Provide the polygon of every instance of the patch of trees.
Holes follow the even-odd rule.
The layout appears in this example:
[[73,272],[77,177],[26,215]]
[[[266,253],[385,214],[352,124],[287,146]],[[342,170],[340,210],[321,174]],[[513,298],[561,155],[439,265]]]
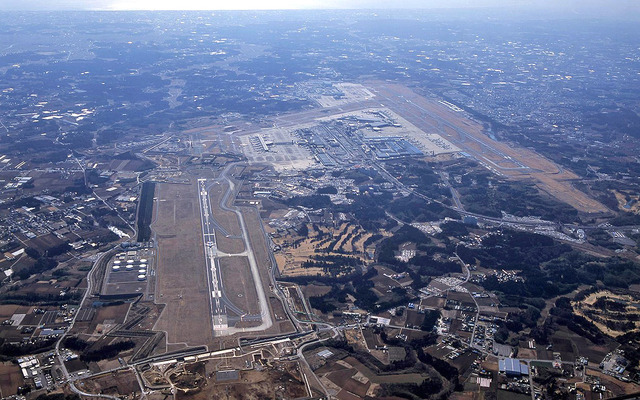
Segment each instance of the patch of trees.
[[90,184],[95,185],[99,185],[104,183],[108,181],[110,177],[106,176],[101,176],[101,175],[98,170],[94,169],[89,169],[86,173],[87,182]]
[[567,326],[572,331],[579,335],[588,339],[592,342],[599,345],[605,344],[606,340],[605,336],[595,325],[585,318],[574,313],[569,299],[565,297],[561,297],[556,300],[555,307],[550,309],[550,313],[558,324]]
[[109,128],[105,129],[97,130],[97,144],[102,145],[114,142],[125,136],[127,132],[123,130],[119,130]]
[[562,372],[549,368],[538,368],[538,374],[532,379],[537,383],[543,385],[548,385],[554,381],[558,378],[562,378],[563,376]]
[[482,248],[472,249],[462,246],[458,246],[458,253],[465,262],[495,269],[510,269],[521,270],[520,274],[524,281],[513,281],[499,282],[495,276],[487,277],[482,284],[486,289],[500,292],[521,302],[523,298],[538,298],[545,299],[570,292],[582,284],[594,285],[599,281],[610,287],[627,288],[629,284],[640,283],[640,266],[633,261],[617,257],[597,258],[581,252],[572,251],[570,246],[556,243],[553,239],[529,233],[505,231],[503,235],[493,235],[484,239]]
[[121,352],[129,350],[135,348],[135,342],[129,340],[119,342],[107,345],[100,348],[87,351],[81,354],[80,359],[86,362],[94,362],[114,358]]
[[429,398],[429,396],[439,393],[443,388],[443,383],[441,379],[437,377],[429,377],[423,380],[421,384],[409,383],[397,383],[386,385],[386,389],[390,395],[410,399],[422,399]]
[[499,325],[497,330],[494,334],[494,340],[498,343],[503,344],[507,344],[507,339],[508,341],[510,331],[509,330],[505,324],[504,323]]
[[34,259],[37,259],[41,257],[41,256],[40,252],[35,249],[31,247],[27,247],[26,249],[25,247],[25,253],[30,257]]
[[429,244],[432,240],[418,229],[408,225],[403,225],[393,236],[382,241],[379,246],[378,251],[378,261],[395,266],[399,270],[406,270],[407,264],[395,258],[395,252],[398,251],[400,245],[407,242],[412,242],[418,244]]
[[386,165],[390,173],[395,176],[404,184],[408,186],[414,187],[416,191],[434,197],[442,197],[446,198],[450,196],[450,190],[441,184],[441,179],[434,170],[431,164],[425,162],[420,160],[403,160],[400,162],[387,162]]
[[302,264],[302,268],[322,268],[323,272],[329,273],[334,276],[347,272],[352,271],[363,264],[359,258],[339,255],[313,255],[312,260],[306,261]]
[[491,186],[487,185],[469,185],[464,183],[457,187],[467,211],[494,217],[501,217],[502,211],[518,216],[541,216],[543,219],[567,223],[579,221],[577,210],[570,206],[540,193],[534,185],[517,182],[492,182]]
[[425,316],[420,328],[421,330],[431,332],[429,331],[433,331],[434,327],[435,327],[437,322],[441,315],[439,310],[426,310],[425,312]]
[[460,214],[441,205],[441,204],[433,202],[428,203],[424,200],[413,195],[393,200],[389,205],[389,211],[398,218],[404,221],[413,222],[421,222],[442,220],[446,217],[457,219],[461,218]]
[[14,275],[18,278],[22,280],[29,278],[32,275],[41,273],[54,268],[58,265],[58,262],[51,258],[45,257],[41,257],[31,266],[17,271]]
[[326,314],[336,310],[338,308],[334,304],[330,303],[325,300],[324,296],[309,296],[309,302],[312,308],[316,309]]
[[317,195],[301,196],[296,196],[291,198],[286,201],[286,204],[291,207],[295,207],[300,206],[312,209],[317,209],[326,208],[332,206],[332,203],[329,196],[316,194]]
[[601,110],[585,113],[585,117],[589,124],[598,127],[602,127],[604,132],[606,132],[605,138],[612,141],[615,137],[615,133],[626,135],[629,135],[635,138],[640,138],[640,117],[633,110],[623,107],[612,110],[607,110],[607,112],[602,112]]
[[79,300],[82,297],[80,292],[72,292],[68,293],[64,296],[60,296],[59,294],[44,294],[32,292],[20,291],[22,292],[17,292],[17,290],[11,290],[0,295],[0,303],[7,304],[34,305],[34,304],[45,305],[60,305]]
[[73,185],[69,186],[64,189],[64,192],[73,193],[75,193],[79,195],[87,194],[91,194],[93,192],[90,188],[86,186],[83,178],[81,178],[74,181]]
[[64,340],[63,345],[65,348],[77,351],[82,351],[89,347],[89,343],[77,337],[73,336],[69,337],[66,337]]
[[378,175],[377,171],[373,170],[357,169],[352,169],[342,173],[340,176],[345,179],[353,179],[356,186],[358,186],[365,182],[370,180]]
[[383,238],[384,236],[380,234],[375,234],[367,238],[363,243],[363,247],[365,248],[379,240]]
[[52,276],[58,278],[65,276],[68,272],[69,270],[66,268],[59,268],[61,269],[57,269],[52,272]]
[[609,221],[612,225],[617,226],[640,225],[640,215],[635,213],[627,212],[622,212],[616,217]]
[[627,369],[628,371],[633,372],[637,374],[640,370],[640,332],[636,331],[632,331],[618,337],[617,340],[621,345],[620,349],[624,351],[625,358],[628,360]]
[[0,350],[0,357],[7,359],[40,352],[52,348],[56,341],[56,338],[47,338],[49,339],[44,339],[33,342],[17,344],[6,343],[3,338],[1,339]]
[[81,149],[88,148],[92,146],[92,139],[93,135],[89,132],[84,132],[81,130],[69,132],[59,140],[63,143],[67,143],[72,149]]
[[462,273],[462,268],[459,262],[451,261],[441,261],[435,260],[430,256],[423,256],[419,255],[414,257],[410,261],[410,263],[418,267],[417,272],[419,276],[439,276],[451,273]]
[[599,228],[589,232],[588,237],[588,242],[592,244],[614,250],[621,248],[623,247],[619,244],[614,242],[612,236],[604,229]]
[[483,239],[481,248],[475,249],[459,246],[457,253],[466,263],[473,265],[477,263],[488,268],[501,269],[514,269],[525,270],[532,265],[540,265],[572,250],[570,246],[556,242],[551,238],[542,235],[519,231],[505,230],[503,232],[487,236]]
[[303,223],[297,230],[297,234],[300,236],[305,238],[308,237],[309,233],[309,231],[308,227],[306,223]]
[[566,293],[574,287],[567,288],[566,290],[560,291],[559,287],[552,282],[548,281],[542,271],[539,267],[530,267],[525,274],[523,271],[524,282],[520,281],[510,281],[500,282],[496,276],[489,276],[482,282],[482,286],[487,290],[500,292],[507,295],[529,297],[538,297],[547,298],[552,297],[560,293]]
[[91,213],[96,219],[106,216],[110,215],[111,216],[117,216],[117,212],[115,210],[105,207],[99,207],[92,210]]
[[0,252],[4,253],[7,252],[11,251],[19,247],[20,245],[20,243],[12,240],[5,244],[1,246],[0,247]]
[[52,393],[54,394],[42,394],[38,396],[35,400],[78,400],[82,399],[76,394]]
[[54,246],[47,249],[46,254],[47,257],[53,257],[66,253],[66,252],[71,250],[73,248],[69,245],[70,244],[65,242]]
[[153,201],[155,190],[155,183],[151,182],[144,182],[142,188],[139,203],[138,217],[137,221],[138,233],[137,242],[144,242],[149,240],[151,236],[151,231],[150,226],[153,213]]
[[611,257],[603,259],[593,257],[582,253],[573,252],[545,265],[545,270],[547,270],[551,278],[560,282],[569,282],[579,284],[587,284],[594,285],[599,279],[603,282],[605,286],[613,287],[626,288],[631,284],[640,283],[640,265],[630,260],[618,257]]
[[368,230],[375,230],[380,229],[387,219],[384,207],[392,200],[392,193],[384,193],[377,195],[367,193],[349,197],[353,200],[352,204],[345,206],[342,211],[350,213],[357,219],[362,227]]
[[316,192],[321,195],[337,194],[338,192],[337,188],[334,186],[325,186],[327,187],[318,188]]
[[94,237],[94,241],[99,244],[104,244],[116,241],[120,239],[119,236],[114,233],[110,231],[108,231],[103,234]]
[[31,196],[27,196],[29,197],[24,197],[11,202],[5,203],[3,204],[3,208],[19,208],[23,207],[34,208],[35,210],[39,210],[42,203],[40,200],[38,200]]
[[353,280],[351,294],[356,298],[355,305],[370,312],[376,311],[379,307],[377,304],[378,298],[376,294],[372,290],[374,284],[371,279],[379,274],[375,268],[370,268],[367,272],[356,279]]
[[440,236],[461,238],[467,236],[469,233],[467,225],[461,222],[454,221],[450,221],[439,225],[442,230]]
[[431,366],[441,375],[450,382],[454,387],[458,388],[459,382],[458,383],[459,374],[459,370],[455,367],[445,361],[432,356],[428,353],[424,351],[422,347],[417,349],[417,354],[418,360],[426,364]]
[[377,308],[384,310],[408,304],[410,302],[416,298],[410,296],[405,288],[400,287],[396,287],[392,289],[393,297],[391,300],[385,301],[378,304]]
[[625,312],[627,307],[625,303],[607,298],[608,297],[600,297],[594,302],[593,306],[603,311],[614,312],[620,313],[621,312]]
[[39,156],[32,159],[32,162],[39,164],[46,163],[54,163],[64,161],[68,158],[68,150],[57,150],[55,151],[51,151],[42,153],[41,152]]
[[346,302],[346,295],[350,294],[356,299],[354,304],[363,309],[371,312],[379,310],[383,306],[387,308],[397,305],[396,303],[404,304],[409,298],[400,293],[394,301],[388,303],[378,304],[379,297],[372,290],[374,284],[371,279],[378,274],[376,268],[370,268],[365,274],[356,273],[336,278],[328,277],[289,277],[281,280],[310,283],[314,281],[318,282],[322,282],[331,286],[332,288],[330,292],[323,296],[314,296],[310,297],[310,303],[313,307],[325,312],[333,311]]
[[510,330],[517,333],[521,331],[523,327],[532,328],[536,327],[538,319],[540,318],[541,312],[538,308],[531,306],[525,306],[525,308],[519,312],[510,314],[509,318],[506,322],[506,327]]

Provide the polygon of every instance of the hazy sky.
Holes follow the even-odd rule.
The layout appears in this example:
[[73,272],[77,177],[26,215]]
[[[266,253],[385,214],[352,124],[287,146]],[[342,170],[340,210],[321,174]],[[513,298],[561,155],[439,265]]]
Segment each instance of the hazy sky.
[[522,7],[542,8],[547,7],[560,8],[577,11],[586,10],[593,11],[599,8],[609,11],[613,9],[625,12],[638,12],[640,8],[640,1],[636,0],[402,0],[396,1],[380,0],[226,0],[0,0],[0,10],[66,10],[75,9],[126,10],[225,10],[292,9],[374,9],[397,8],[452,8],[485,7],[517,8]]

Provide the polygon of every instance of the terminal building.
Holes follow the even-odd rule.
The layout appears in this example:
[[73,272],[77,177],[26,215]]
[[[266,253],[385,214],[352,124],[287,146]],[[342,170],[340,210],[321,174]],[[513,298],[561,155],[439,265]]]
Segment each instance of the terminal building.
[[422,156],[423,154],[418,148],[401,137],[397,137],[383,137],[367,138],[363,140],[371,149],[374,153],[377,159],[382,160],[406,157]]

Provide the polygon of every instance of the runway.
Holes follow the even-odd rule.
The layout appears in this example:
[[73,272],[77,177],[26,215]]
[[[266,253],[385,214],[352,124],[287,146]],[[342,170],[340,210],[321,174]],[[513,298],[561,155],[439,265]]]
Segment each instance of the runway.
[[[205,179],[198,179],[199,201],[205,262],[207,273],[207,281],[210,297],[210,313],[214,336],[224,336],[240,332],[259,331],[267,329],[272,326],[271,317],[266,297],[254,255],[248,237],[248,233],[241,212],[233,208],[227,207],[226,203],[234,190],[234,183],[225,176],[229,185],[226,193],[222,196],[219,207],[226,211],[230,211],[236,214],[243,232],[242,237],[245,247],[243,253],[229,254],[219,251],[216,240],[216,230],[224,235],[229,235],[218,223],[212,214],[209,192],[213,185],[221,182]],[[219,261],[219,257],[235,257],[247,257],[250,266],[260,308],[260,314],[252,315],[238,307],[226,296]],[[237,328],[233,326],[237,321],[258,321],[262,323],[255,327]],[[224,170],[223,176],[228,170]]]
[[223,301],[222,281],[220,272],[216,261],[217,253],[217,249],[214,225],[212,218],[207,183],[206,179],[199,179],[198,183],[200,211],[204,249],[204,254],[207,272],[207,278],[210,296],[210,308],[212,324],[214,332],[227,329],[228,327],[227,313]]

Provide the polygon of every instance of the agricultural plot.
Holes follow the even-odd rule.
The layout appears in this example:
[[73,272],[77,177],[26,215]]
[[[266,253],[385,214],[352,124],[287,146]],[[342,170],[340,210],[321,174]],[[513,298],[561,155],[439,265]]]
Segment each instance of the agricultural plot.
[[22,386],[24,382],[23,376],[19,366],[15,364],[6,362],[8,363],[0,363],[0,397],[5,398],[16,394],[18,387]]

